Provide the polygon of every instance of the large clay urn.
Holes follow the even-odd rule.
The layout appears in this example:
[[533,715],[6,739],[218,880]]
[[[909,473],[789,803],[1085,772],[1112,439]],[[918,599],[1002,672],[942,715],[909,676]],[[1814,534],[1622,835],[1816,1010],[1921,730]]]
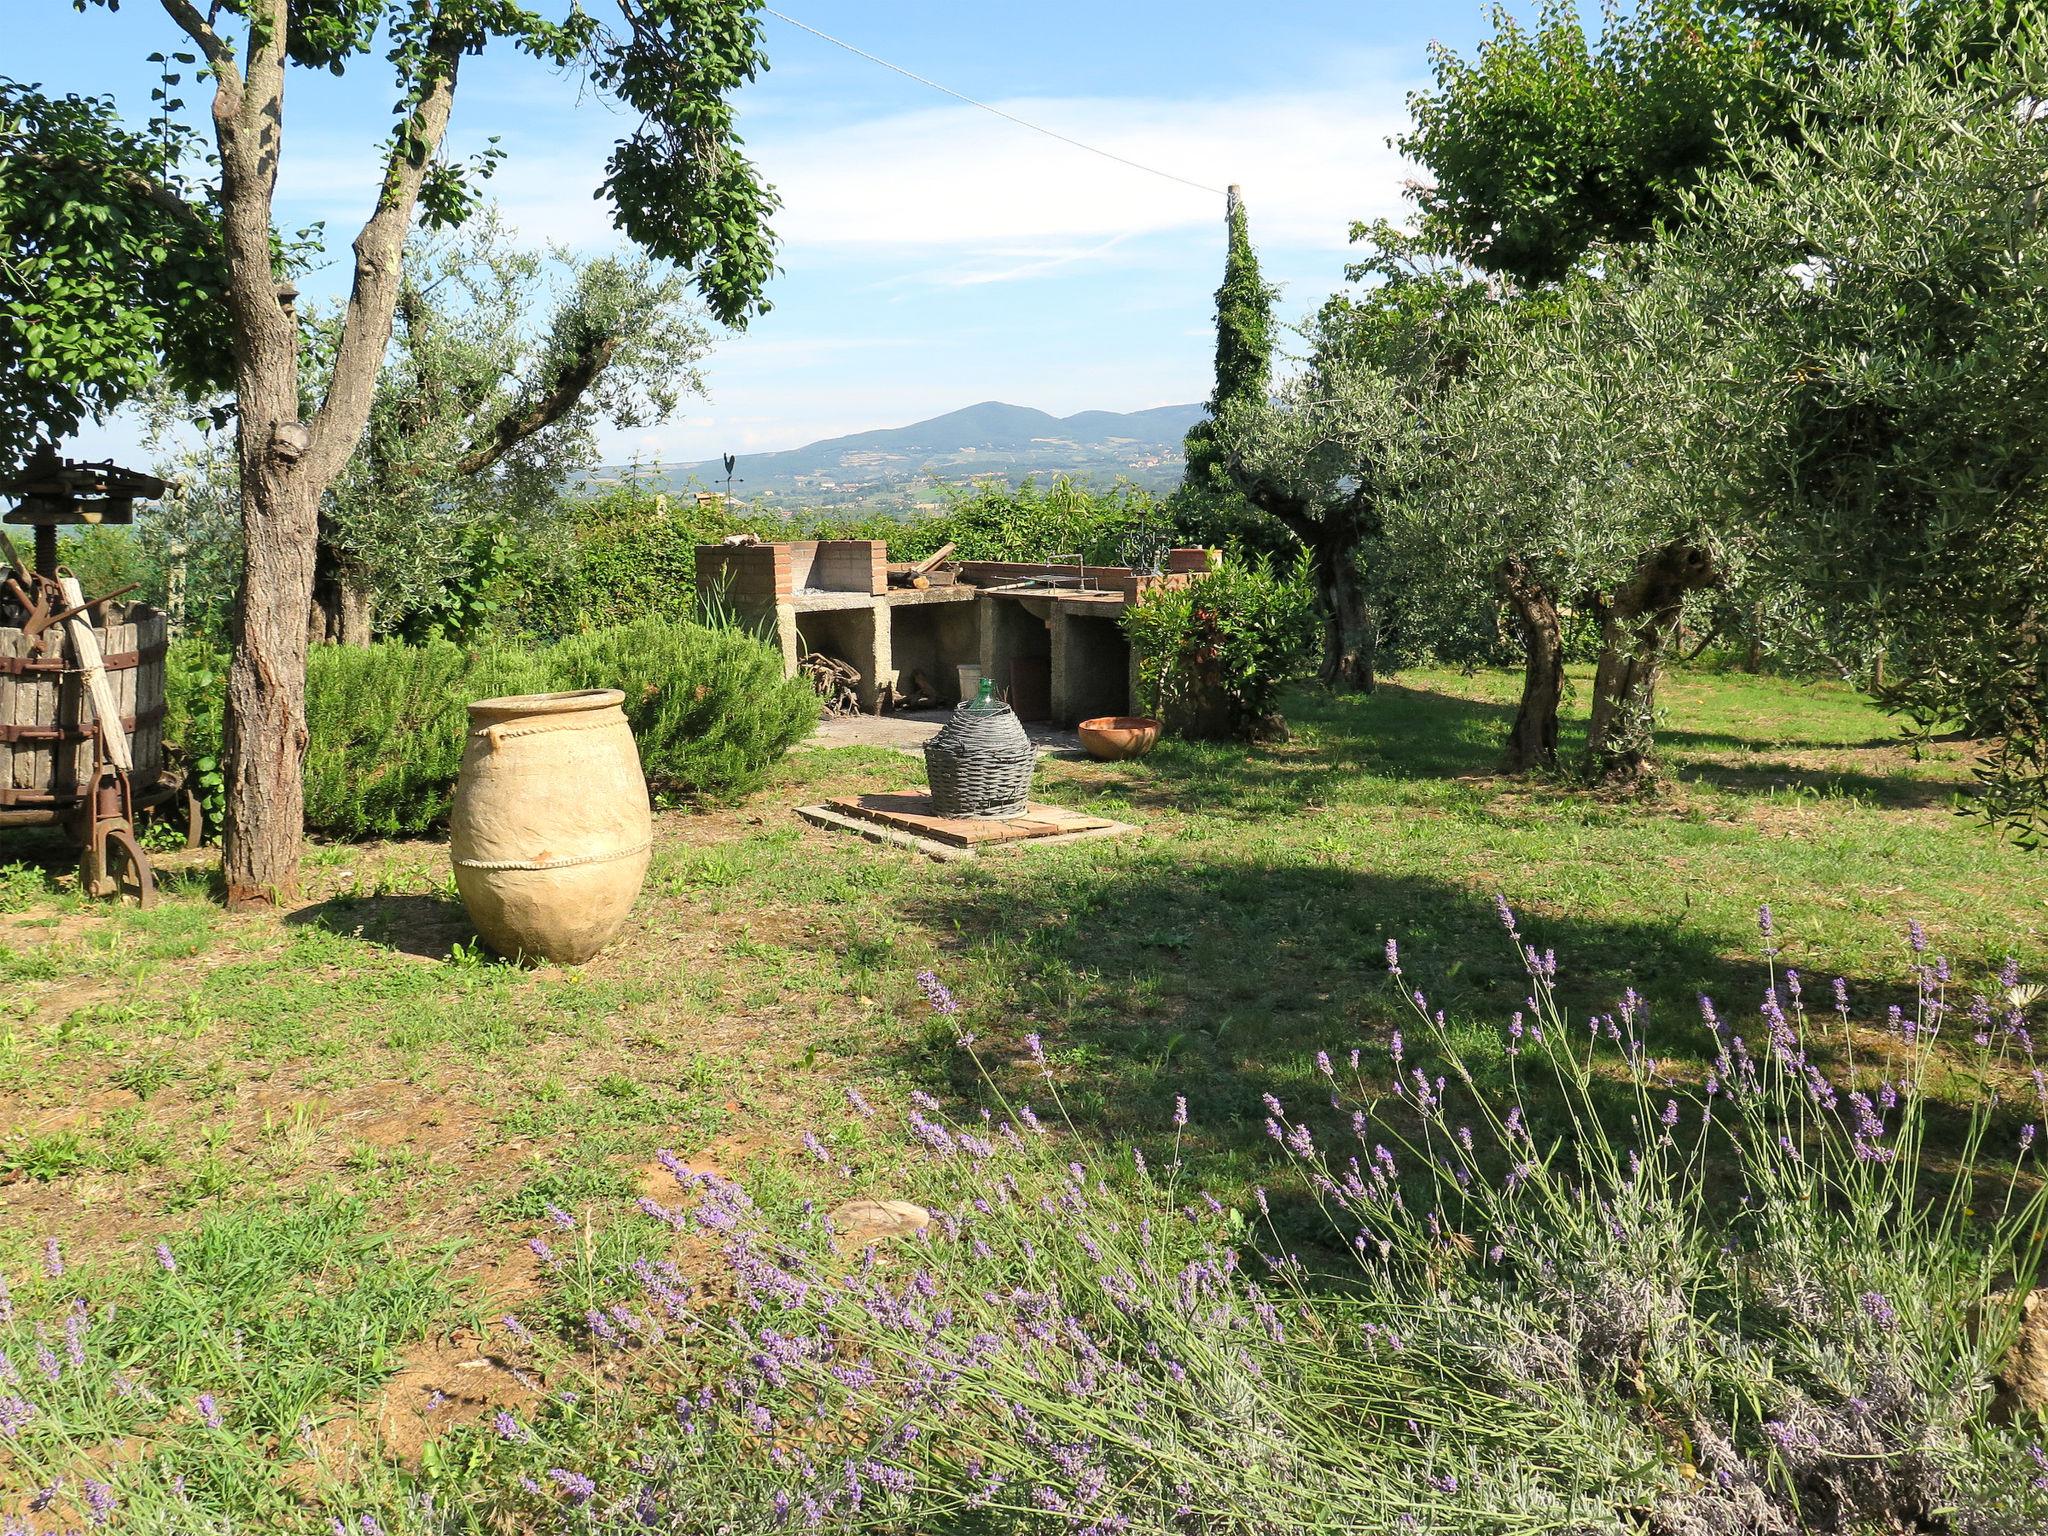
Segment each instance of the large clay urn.
[[642,885],[651,847],[650,799],[618,690],[595,690],[497,698],[469,704],[469,731],[453,805],[449,837],[456,881],[476,929],[491,949],[508,958],[579,964],[594,956],[620,929]]

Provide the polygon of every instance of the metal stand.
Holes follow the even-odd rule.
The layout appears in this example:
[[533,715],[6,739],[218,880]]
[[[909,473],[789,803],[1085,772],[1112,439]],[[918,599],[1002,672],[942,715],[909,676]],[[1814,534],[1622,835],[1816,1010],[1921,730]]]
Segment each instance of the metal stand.
[[134,798],[128,773],[105,759],[95,732],[95,765],[79,812],[82,847],[80,874],[82,890],[96,898],[132,895],[144,909],[154,905],[156,888],[153,871],[134,831]]

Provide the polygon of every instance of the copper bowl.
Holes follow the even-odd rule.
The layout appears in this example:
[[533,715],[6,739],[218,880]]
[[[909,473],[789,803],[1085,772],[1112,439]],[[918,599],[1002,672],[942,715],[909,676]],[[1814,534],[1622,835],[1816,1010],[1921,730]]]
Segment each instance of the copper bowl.
[[1082,745],[1091,757],[1100,761],[1119,761],[1143,756],[1155,746],[1161,731],[1161,721],[1150,717],[1104,716],[1082,721],[1077,728]]

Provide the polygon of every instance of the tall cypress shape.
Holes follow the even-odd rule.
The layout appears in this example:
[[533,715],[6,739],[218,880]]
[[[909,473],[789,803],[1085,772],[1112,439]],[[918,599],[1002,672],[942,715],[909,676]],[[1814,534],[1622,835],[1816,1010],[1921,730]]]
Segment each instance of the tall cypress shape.
[[1270,388],[1272,345],[1272,306],[1278,291],[1263,280],[1248,232],[1248,221],[1238,186],[1228,189],[1226,208],[1227,250],[1223,282],[1215,294],[1217,323],[1214,388],[1208,404],[1209,416],[1191,428],[1185,439],[1185,485],[1197,489],[1224,488],[1222,465],[1215,442],[1214,421],[1226,403],[1236,400],[1264,401]]

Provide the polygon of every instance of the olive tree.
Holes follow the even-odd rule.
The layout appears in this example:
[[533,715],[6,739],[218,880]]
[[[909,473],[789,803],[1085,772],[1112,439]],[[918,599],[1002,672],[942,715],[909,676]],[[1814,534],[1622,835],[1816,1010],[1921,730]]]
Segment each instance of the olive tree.
[[1639,265],[1572,280],[1539,296],[1511,296],[1467,316],[1463,367],[1437,404],[1428,484],[1389,522],[1389,550],[1401,566],[1480,605],[1505,607],[1524,654],[1523,692],[1505,750],[1505,766],[1514,773],[1555,767],[1568,633],[1586,633],[1597,659],[1584,772],[1598,781],[1625,782],[1640,777],[1652,757],[1657,682],[1685,614],[1747,571],[1755,527],[1739,506],[1738,465],[1762,432],[1754,410],[1729,384],[1718,312],[1730,301],[1701,284],[1664,284]]
[[[624,129],[601,183],[619,229],[650,253],[686,268],[713,314],[734,325],[758,308],[774,259],[766,221],[775,201],[738,146],[731,95],[763,67],[757,0],[612,0],[598,12],[561,0],[558,20],[505,0],[157,0],[191,44],[199,77],[212,88],[208,114],[215,163],[179,182],[132,167],[139,194],[195,235],[217,222],[224,265],[224,329],[232,349],[243,567],[228,688],[223,869],[230,902],[277,901],[295,889],[302,847],[306,653],[321,505],[356,451],[371,413],[404,283],[404,250],[414,223],[459,224],[476,206],[474,176],[491,165],[458,165],[443,152],[464,60],[498,46],[577,74],[583,87],[620,107]],[[379,170],[366,217],[351,243],[350,283],[318,398],[303,386],[307,339],[280,271],[272,202],[288,129],[287,82],[296,69],[349,70],[380,50],[392,84],[393,128],[371,150]]]
[[1666,282],[1744,291],[1746,305],[1728,319],[1740,342],[1739,392],[1759,401],[1776,426],[1745,485],[1751,507],[1771,525],[1759,555],[1778,584],[1804,590],[1821,646],[1839,656],[1879,650],[1875,692],[1923,731],[1959,731],[1986,739],[1979,809],[2033,840],[2048,836],[2048,222],[2048,26],[2037,17],[1996,50],[1956,66],[1953,47],[1829,69],[1805,100],[1804,148],[1756,144],[1751,174],[1709,182],[1687,233],[1662,257]]
[[451,237],[418,239],[401,286],[392,347],[381,372],[361,447],[335,482],[321,508],[311,618],[314,639],[367,644],[379,606],[389,629],[432,606],[463,556],[466,534],[483,526],[529,532],[555,509],[565,482],[598,462],[597,426],[632,428],[666,420],[686,394],[702,392],[696,364],[710,346],[709,334],[685,299],[683,280],[638,258],[585,258],[520,248],[493,211]]
[[1310,345],[1307,363],[1271,397],[1227,400],[1217,416],[1215,441],[1230,483],[1254,510],[1279,524],[1295,549],[1305,554],[1324,634],[1320,679],[1331,687],[1369,691],[1374,687],[1378,624],[1363,566],[1397,504],[1414,494],[1427,473],[1434,406],[1460,365],[1459,315],[1491,290],[1455,270],[1428,262],[1385,227],[1357,227],[1353,237],[1372,241],[1372,255],[1348,270],[1354,281],[1371,277],[1371,285],[1330,298],[1304,331]]

